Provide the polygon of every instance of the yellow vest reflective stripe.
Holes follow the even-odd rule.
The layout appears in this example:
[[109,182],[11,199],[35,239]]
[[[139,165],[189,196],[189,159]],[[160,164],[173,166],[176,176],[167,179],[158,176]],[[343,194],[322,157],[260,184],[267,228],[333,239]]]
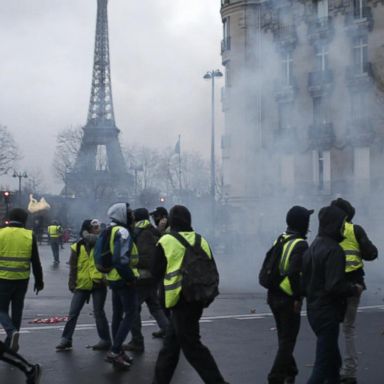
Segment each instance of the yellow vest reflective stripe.
[[57,225],[51,225],[49,226],[48,227],[48,233],[51,238],[56,238],[60,237],[60,231],[61,227]]
[[[181,292],[182,280],[181,268],[185,252],[185,247],[175,238],[169,234],[164,234],[160,239],[158,243],[162,246],[167,262],[166,272],[164,278],[165,302],[166,308],[170,308],[176,305],[179,300]],[[195,242],[196,233],[194,232],[179,232],[179,234],[185,238],[192,246]],[[210,258],[212,257],[209,245],[206,240],[202,237],[201,242],[202,249],[205,251]]]
[[[289,278],[287,275],[289,268],[290,257],[296,245],[305,239],[299,238],[294,238],[296,239],[288,240],[283,246],[283,248],[279,266],[280,274],[282,276],[284,276],[284,278],[280,284],[280,288],[288,295],[292,297],[293,293]],[[284,237],[286,238],[290,235],[286,235]]]
[[[139,275],[138,269],[134,267],[137,265],[139,258],[137,247],[135,243],[133,243],[130,256],[130,261],[129,266],[133,272],[136,277],[138,277]],[[110,247],[112,255],[113,255],[114,251],[114,243],[116,235],[119,229],[124,227],[118,226],[113,226],[112,228],[110,240]],[[107,280],[112,281],[117,281],[122,280],[122,279],[118,272],[114,267],[107,275]]]
[[0,279],[13,280],[25,280],[29,278],[30,274],[30,267],[32,252],[32,240],[33,238],[32,231],[24,228],[16,227],[7,227],[0,229]]
[[364,267],[364,265],[361,256],[360,247],[355,235],[354,231],[354,227],[352,223],[345,222],[345,225],[343,234],[345,238],[340,244],[344,251],[346,259],[346,270],[345,268],[346,273],[352,272]]

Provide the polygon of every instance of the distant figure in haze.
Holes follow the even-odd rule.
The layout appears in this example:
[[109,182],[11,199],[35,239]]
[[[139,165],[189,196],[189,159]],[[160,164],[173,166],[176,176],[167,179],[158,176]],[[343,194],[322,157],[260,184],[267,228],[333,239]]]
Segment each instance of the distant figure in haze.
[[111,346],[111,340],[108,322],[105,314],[104,307],[107,295],[107,288],[105,275],[96,269],[94,257],[94,248],[100,232],[100,222],[96,219],[87,219],[82,224],[80,232],[80,240],[71,245],[71,254],[69,263],[70,267],[68,287],[73,294],[70,307],[68,320],[63,331],[61,341],[56,347],[56,351],[66,351],[72,349],[72,339],[78,318],[84,305],[92,295],[93,311],[96,323],[96,327],[100,341],[93,346],[93,350],[103,350],[107,351]]
[[50,245],[52,250],[54,261],[54,265],[56,266],[60,263],[59,254],[60,245],[61,243],[62,229],[61,227],[56,220],[53,220],[51,225],[48,226],[48,237]]
[[[347,216],[344,231],[344,239],[340,244],[344,251],[346,260],[346,264],[345,273],[348,281],[362,285],[366,289],[364,278],[364,267],[363,260],[371,261],[377,258],[378,254],[377,248],[372,244],[363,228],[361,226],[351,223],[355,213],[354,207],[346,200],[339,198],[331,202],[331,205],[340,208]],[[347,384],[357,384],[356,378],[358,363],[358,357],[355,345],[355,324],[358,307],[361,295],[349,297],[347,300],[347,308],[342,327],[345,339],[345,355],[344,362],[341,373],[341,382]]]
[[317,236],[304,255],[302,276],[304,293],[307,301],[307,314],[309,323],[317,338],[316,356],[312,374],[306,384],[340,384],[340,370],[342,363],[338,342],[340,322],[344,319],[347,297],[359,296],[364,288],[361,284],[355,284],[347,280],[345,272],[346,265],[344,252],[339,243],[343,240],[344,224],[347,215],[340,209],[335,206],[329,206],[321,209],[319,213],[319,230]]
[[[19,348],[19,332],[21,324],[25,297],[28,288],[31,266],[35,280],[34,289],[36,294],[44,288],[42,267],[40,261],[36,237],[31,230],[25,228],[28,216],[28,212],[20,208],[15,208],[10,211],[9,216],[9,225],[0,229],[0,322],[4,329],[7,335],[5,342],[6,345],[16,352]],[[11,315],[8,314],[11,307]]]
[[275,319],[277,329],[278,341],[278,350],[271,370],[268,376],[268,384],[291,384],[295,382],[295,378],[298,373],[298,369],[293,354],[300,327],[301,314],[300,316],[302,299],[301,294],[301,274],[303,254],[308,248],[306,237],[309,227],[310,215],[314,212],[300,206],[294,206],[288,212],[286,216],[287,230],[275,241],[275,245],[280,242],[279,248],[278,265],[280,278],[280,282],[268,290],[268,303],[271,309]]

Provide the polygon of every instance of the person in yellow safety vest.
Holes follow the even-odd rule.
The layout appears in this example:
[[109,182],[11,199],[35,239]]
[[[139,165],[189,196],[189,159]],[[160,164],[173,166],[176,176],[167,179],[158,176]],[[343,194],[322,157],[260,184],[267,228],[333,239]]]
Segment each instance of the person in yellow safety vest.
[[275,243],[274,247],[278,240],[282,242],[277,255],[278,265],[278,269],[276,273],[278,280],[275,287],[268,290],[268,302],[274,317],[276,323],[278,340],[278,350],[272,367],[268,376],[268,384],[277,384],[294,383],[298,373],[298,369],[293,354],[300,326],[301,294],[301,271],[303,255],[308,248],[306,237],[309,228],[310,216],[314,211],[300,206],[293,206],[287,213],[286,217],[287,229],[279,238]]
[[[355,209],[350,202],[341,198],[331,201],[331,205],[335,206],[344,211],[347,216],[343,234],[345,238],[340,244],[344,251],[346,260],[346,267],[345,269],[347,280],[353,283],[362,285],[366,289],[364,278],[364,267],[363,260],[368,261],[372,261],[378,257],[378,250],[370,240],[362,227],[351,222],[355,213]],[[348,297],[347,302],[347,307],[342,327],[345,339],[345,355],[341,372],[341,383],[349,384],[353,384],[357,383],[357,379],[358,357],[355,345],[355,324],[358,307],[361,295]]]
[[[181,349],[189,363],[194,367],[204,383],[215,384],[226,383],[218,368],[216,363],[208,348],[200,342],[199,321],[203,312],[203,305],[199,303],[186,303],[182,296],[180,270],[185,252],[185,248],[176,238],[169,234],[164,234],[159,240],[154,264],[152,270],[154,277],[158,279],[164,278],[165,298],[165,307],[170,308],[171,314],[170,323],[165,336],[163,347],[159,353],[156,364],[153,384],[166,384],[170,383],[178,362]],[[191,214],[187,208],[177,204],[170,210],[169,221],[171,232],[177,232],[187,240],[190,244],[194,244],[196,234],[192,228]],[[212,257],[211,251],[207,241],[202,236],[201,245],[208,257]]]
[[108,323],[104,309],[107,293],[106,279],[104,275],[96,269],[94,257],[94,249],[100,230],[100,222],[96,219],[86,219],[82,224],[80,232],[80,240],[71,245],[71,254],[69,263],[70,268],[68,288],[73,293],[67,322],[63,331],[61,341],[56,347],[56,351],[66,351],[72,349],[72,339],[78,318],[82,309],[92,295],[93,311],[96,323],[96,328],[100,339],[99,342],[92,347],[93,350],[102,350],[107,351],[111,346],[111,340]]
[[58,225],[58,222],[54,220],[51,225],[48,226],[48,237],[50,245],[52,250],[54,261],[54,266],[56,266],[60,263],[59,254],[60,245],[61,243],[62,229],[60,225]]
[[152,275],[150,269],[154,261],[156,250],[156,244],[160,236],[160,232],[149,222],[149,211],[145,208],[139,208],[134,210],[135,225],[134,234],[134,241],[137,246],[139,254],[139,260],[137,267],[139,273],[139,277],[137,281],[137,290],[139,302],[139,309],[132,325],[131,332],[132,337],[129,343],[123,347],[127,350],[142,353],[144,350],[144,338],[141,329],[141,305],[146,302],[149,312],[156,321],[161,331],[165,334],[169,322],[161,306],[157,290],[158,286],[157,282]]
[[112,256],[112,264],[113,268],[107,275],[108,283],[112,291],[112,336],[113,340],[111,349],[107,354],[106,361],[112,363],[116,368],[123,369],[129,369],[132,362],[132,358],[124,353],[123,347],[123,343],[131,329],[132,323],[138,311],[138,301],[135,283],[139,273],[136,267],[138,260],[138,251],[133,239],[134,217],[128,203],[116,203],[109,208],[107,214],[111,220],[110,227],[111,234],[110,239],[110,248]]
[[[36,237],[31,230],[25,228],[28,216],[28,214],[25,210],[18,208],[10,210],[9,217],[9,223],[6,227],[0,228],[0,323],[3,327],[7,335],[4,343],[13,350],[17,351],[19,347],[18,344],[19,334],[22,318],[25,297],[28,287],[31,267],[35,279],[34,290],[36,294],[44,288],[43,275],[38,249]],[[12,316],[9,315],[9,308],[12,307]]]

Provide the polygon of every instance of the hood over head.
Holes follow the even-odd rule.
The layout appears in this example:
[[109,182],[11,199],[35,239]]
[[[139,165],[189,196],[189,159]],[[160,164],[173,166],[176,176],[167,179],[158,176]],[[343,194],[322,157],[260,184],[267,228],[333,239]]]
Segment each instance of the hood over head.
[[129,203],[115,203],[108,209],[107,214],[110,219],[115,223],[125,227],[127,228],[131,226],[133,222],[132,214],[132,210],[129,207]]
[[175,205],[175,206],[171,208],[169,215],[169,222],[171,230],[176,231],[191,231],[193,230],[191,225],[192,223],[191,214],[189,210],[184,206],[180,205]]
[[304,236],[305,236],[308,231],[309,226],[310,216],[315,210],[309,210],[301,206],[293,206],[287,213],[286,220],[287,226],[288,224],[288,229],[299,233]]
[[331,204],[331,206],[335,206],[344,211],[347,216],[347,221],[350,222],[351,222],[355,214],[355,209],[351,204],[350,202],[342,198],[336,198],[338,199],[332,201]]
[[23,224],[21,225],[25,225],[27,221],[28,217],[28,212],[25,210],[21,208],[14,208],[9,212],[9,216],[8,217],[11,222],[17,222]]
[[319,227],[318,236],[324,236],[329,237],[333,239],[338,242],[342,241],[344,237],[342,231],[343,233],[343,228],[346,217],[346,214],[342,210],[335,206],[328,206],[322,208],[319,212],[318,216],[319,220]]

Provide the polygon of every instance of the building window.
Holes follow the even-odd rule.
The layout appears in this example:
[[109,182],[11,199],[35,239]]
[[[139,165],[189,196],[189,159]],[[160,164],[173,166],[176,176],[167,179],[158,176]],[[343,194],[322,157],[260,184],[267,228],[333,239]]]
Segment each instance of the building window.
[[223,42],[222,49],[223,51],[231,49],[230,48],[230,19],[231,18],[227,17],[223,19]]
[[281,60],[282,68],[282,72],[283,84],[288,85],[293,85],[293,78],[292,74],[293,68],[293,61],[291,52],[284,52],[282,55],[282,62]]
[[313,119],[315,127],[319,125],[324,124],[328,122],[328,102],[326,98],[324,97],[314,97],[313,100]]
[[322,45],[316,49],[316,67],[317,71],[321,71],[323,72],[327,70],[328,68],[328,47],[324,45]]
[[319,20],[328,18],[328,0],[321,0],[317,2],[317,13]]
[[366,4],[366,0],[353,0],[353,6],[354,18],[357,19],[361,19],[365,18],[365,12]]
[[359,119],[365,118],[368,108],[367,102],[368,98],[368,94],[365,92],[360,92],[355,92],[351,94],[351,115],[354,120]]
[[330,193],[331,181],[331,162],[330,151],[321,151],[313,150],[313,175],[314,183],[317,188],[320,192],[326,193]]
[[359,74],[363,74],[367,72],[368,62],[368,48],[367,37],[360,37],[354,40],[353,51],[353,61],[355,73]]
[[293,106],[292,103],[279,103],[278,105],[279,125],[278,124],[279,130],[279,134],[285,133],[290,131],[292,126],[292,116],[291,111],[293,110]]

